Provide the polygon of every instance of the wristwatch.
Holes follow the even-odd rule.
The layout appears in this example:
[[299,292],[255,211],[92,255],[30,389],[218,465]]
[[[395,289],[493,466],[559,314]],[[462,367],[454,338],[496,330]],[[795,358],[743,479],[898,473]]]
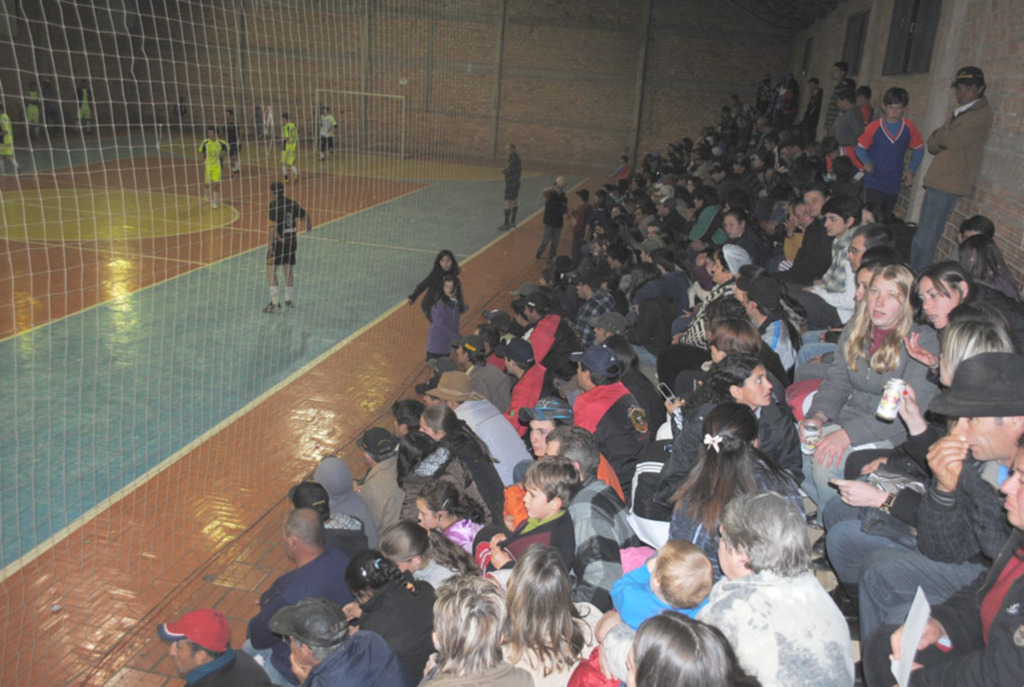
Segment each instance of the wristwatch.
[[889,515],[890,512],[895,499],[896,493],[889,493],[883,502],[878,508]]

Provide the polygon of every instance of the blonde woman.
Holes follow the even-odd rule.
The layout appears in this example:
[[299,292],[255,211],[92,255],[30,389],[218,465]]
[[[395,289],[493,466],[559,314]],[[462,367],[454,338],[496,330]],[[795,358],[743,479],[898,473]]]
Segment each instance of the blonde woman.
[[445,583],[437,591],[434,609],[434,641],[437,652],[428,664],[426,676],[421,684],[436,687],[532,687],[534,683],[529,673],[504,661],[501,642],[506,619],[505,600],[498,584],[484,578],[472,576],[457,576]]
[[800,429],[801,438],[809,418],[817,419],[823,426],[823,435],[811,457],[804,455],[804,480],[802,487],[820,509],[838,493],[828,484],[831,478],[842,478],[846,458],[853,449],[872,448],[890,448],[903,442],[908,434],[901,419],[889,422],[876,418],[876,410],[887,382],[891,379],[902,379],[915,390],[919,406],[925,408],[939,389],[927,379],[928,368],[908,355],[904,341],[912,334],[916,334],[919,346],[938,355],[939,343],[933,328],[914,323],[914,310],[909,298],[915,275],[905,266],[887,266],[875,274],[855,313],[840,337],[835,357]]
[[510,577],[506,597],[507,616],[504,640],[504,656],[510,663],[531,673],[537,687],[563,687],[578,662],[589,655],[596,644],[594,628],[601,616],[600,610],[588,603],[573,604],[572,599],[572,584],[560,556],[554,549],[544,546],[532,546],[518,559]]

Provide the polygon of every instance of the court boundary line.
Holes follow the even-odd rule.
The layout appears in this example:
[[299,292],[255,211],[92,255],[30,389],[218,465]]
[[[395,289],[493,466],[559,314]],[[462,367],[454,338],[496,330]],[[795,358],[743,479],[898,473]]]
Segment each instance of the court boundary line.
[[[403,299],[294,372],[238,409],[164,460],[98,503],[8,565],[0,570],[0,584],[33,562],[115,503],[137,489],[145,483],[171,467],[207,440],[219,433],[231,423],[253,410],[277,392],[311,370],[355,339],[407,304]],[[468,257],[462,262],[467,263],[499,242],[511,236],[511,232],[504,232],[487,243]],[[518,229],[535,217],[543,213],[543,207],[528,217]],[[412,194],[423,189],[416,189]]]
[[[38,329],[51,325],[77,315],[85,313],[112,302],[112,299],[95,303],[87,307],[37,325],[25,330],[0,338],[0,344],[17,337],[31,333]],[[332,219],[318,225],[314,225],[314,230],[324,227],[332,222],[339,221],[384,205],[387,203],[428,189],[432,185],[425,185],[421,187],[355,211],[346,215]],[[198,269],[214,266],[222,262],[252,253],[263,250],[263,245],[227,256],[213,262],[203,264]],[[195,270],[191,270],[180,274],[174,275],[165,280],[144,286],[131,292],[131,296],[160,285],[165,284],[189,274]],[[260,231],[254,229],[248,231]]]

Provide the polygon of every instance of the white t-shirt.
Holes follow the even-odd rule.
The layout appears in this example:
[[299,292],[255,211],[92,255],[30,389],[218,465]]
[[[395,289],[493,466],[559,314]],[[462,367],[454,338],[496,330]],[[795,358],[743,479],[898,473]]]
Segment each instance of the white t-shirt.
[[337,124],[335,118],[329,113],[320,116],[320,135],[323,137],[332,137],[334,133],[334,128]]

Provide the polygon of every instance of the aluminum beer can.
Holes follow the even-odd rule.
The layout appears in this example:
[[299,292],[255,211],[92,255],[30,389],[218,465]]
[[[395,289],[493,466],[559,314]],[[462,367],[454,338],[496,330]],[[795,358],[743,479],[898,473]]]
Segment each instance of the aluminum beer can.
[[803,437],[801,443],[801,449],[804,454],[809,456],[814,454],[816,447],[822,436],[822,430],[821,423],[815,419],[809,419],[804,423],[803,432]]
[[897,416],[899,407],[906,384],[904,380],[896,378],[892,378],[887,381],[878,406],[876,412],[876,417],[884,421],[893,421]]

